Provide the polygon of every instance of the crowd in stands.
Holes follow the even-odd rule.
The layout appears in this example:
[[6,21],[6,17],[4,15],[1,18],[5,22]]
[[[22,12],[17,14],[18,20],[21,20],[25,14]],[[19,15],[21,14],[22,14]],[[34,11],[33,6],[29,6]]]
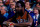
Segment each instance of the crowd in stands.
[[[3,27],[3,26],[6,27],[3,25],[3,22],[5,22],[4,24],[6,23],[7,24],[6,22],[13,22],[14,23],[14,25],[27,25],[27,26],[22,26],[22,27],[40,27],[40,2],[36,2],[35,4],[32,5],[32,3],[29,2],[29,1],[24,1],[24,0],[0,0],[0,27]],[[14,26],[14,27],[20,27],[20,26]],[[5,21],[7,21],[5,22]],[[6,26],[7,27],[7,26]]]

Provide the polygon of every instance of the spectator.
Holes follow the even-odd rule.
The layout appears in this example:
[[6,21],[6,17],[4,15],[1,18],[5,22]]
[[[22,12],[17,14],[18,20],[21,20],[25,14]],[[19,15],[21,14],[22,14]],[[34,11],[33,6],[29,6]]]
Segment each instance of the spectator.
[[25,10],[31,15],[32,19],[34,14],[33,13],[33,9],[31,9],[31,4],[29,2],[28,0],[25,4]]
[[29,12],[29,13],[34,10],[31,9],[31,3],[30,5],[29,1],[25,3],[25,10]]
[[10,5],[11,11],[15,11],[15,7],[16,3],[12,1],[10,1]]
[[37,7],[34,7],[33,11],[34,13],[33,20],[34,24],[33,27],[37,27],[38,25],[38,23],[40,20],[39,21],[40,16],[39,11]]
[[8,18],[13,17],[11,16],[15,15],[15,2],[11,1],[10,2],[10,7],[9,14]]
[[8,11],[6,6],[2,6],[1,13],[3,16],[7,18],[8,16],[8,12],[7,14]]
[[[1,14],[1,10],[2,8],[1,6],[0,13],[0,23],[1,27],[3,27],[3,24],[2,24],[6,18],[7,17],[5,17]],[[3,12],[3,11],[2,10],[2,12]]]

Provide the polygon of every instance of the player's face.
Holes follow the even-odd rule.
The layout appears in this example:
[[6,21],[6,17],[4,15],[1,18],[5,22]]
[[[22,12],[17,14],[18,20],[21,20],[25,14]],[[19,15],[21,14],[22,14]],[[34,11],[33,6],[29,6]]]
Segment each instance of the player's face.
[[23,9],[20,3],[19,2],[16,6],[16,10],[19,11],[21,11]]

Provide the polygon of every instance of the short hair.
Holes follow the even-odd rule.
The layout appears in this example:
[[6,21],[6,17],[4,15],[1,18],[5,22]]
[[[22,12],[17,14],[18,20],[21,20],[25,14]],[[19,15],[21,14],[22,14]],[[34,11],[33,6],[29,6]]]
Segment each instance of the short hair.
[[7,12],[8,12],[7,7],[3,5],[2,7],[6,7],[3,9]]
[[[16,2],[14,1],[12,2],[11,3],[13,3],[14,2],[16,6]],[[10,2],[9,4],[10,5]]]
[[20,3],[22,7],[26,7],[25,6],[24,2],[20,1],[19,0],[16,4]]
[[25,5],[24,2],[20,1],[17,1],[16,5],[18,5],[18,3],[20,3],[22,8],[23,6],[25,9]]
[[36,8],[36,11],[37,9],[40,14],[40,10],[36,7],[35,7],[32,9],[35,10],[35,8]]
[[29,6],[31,6],[31,3],[28,1],[27,1],[24,3],[29,2]]

